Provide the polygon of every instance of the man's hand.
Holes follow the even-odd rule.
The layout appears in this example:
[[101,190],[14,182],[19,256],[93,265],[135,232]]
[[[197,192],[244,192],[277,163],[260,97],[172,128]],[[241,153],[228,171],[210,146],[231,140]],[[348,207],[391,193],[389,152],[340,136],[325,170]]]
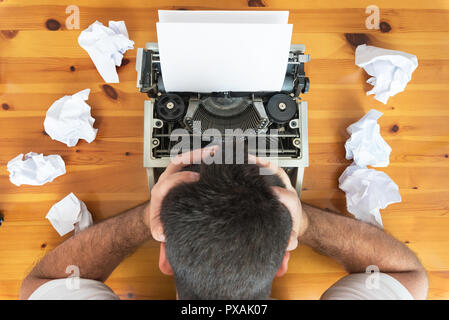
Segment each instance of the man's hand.
[[295,189],[292,185],[290,179],[285,171],[281,168],[270,162],[252,155],[248,155],[250,163],[254,163],[270,172],[279,176],[281,180],[284,184],[286,188],[276,187],[272,187],[279,200],[290,212],[292,220],[292,230],[287,248],[288,251],[294,250],[297,246],[299,237],[304,234],[308,226],[308,218],[306,214],[302,209],[298,195]]
[[193,151],[181,154],[174,158],[161,175],[151,191],[151,196],[149,205],[146,208],[144,221],[149,228],[154,239],[161,242],[165,242],[165,237],[162,225],[160,221],[160,212],[163,199],[173,187],[181,183],[191,183],[199,180],[199,174],[195,172],[180,171],[185,167],[191,164],[199,164],[203,158],[204,159],[212,155],[218,148],[218,146],[205,147],[207,148],[193,150]]

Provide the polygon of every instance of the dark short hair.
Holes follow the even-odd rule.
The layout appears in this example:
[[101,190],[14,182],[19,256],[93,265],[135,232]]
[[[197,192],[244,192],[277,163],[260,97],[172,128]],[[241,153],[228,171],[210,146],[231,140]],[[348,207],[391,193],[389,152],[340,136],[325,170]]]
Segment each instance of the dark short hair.
[[213,164],[209,165],[201,164],[200,169],[200,178],[198,182],[178,185],[171,190],[163,200],[161,211],[161,219],[166,237],[165,249],[167,258],[173,270],[179,299],[264,299],[269,297],[273,279],[282,262],[288,242],[292,226],[291,216],[286,208],[281,204],[272,191],[271,186],[284,186],[276,175],[260,175],[258,166],[251,164]]

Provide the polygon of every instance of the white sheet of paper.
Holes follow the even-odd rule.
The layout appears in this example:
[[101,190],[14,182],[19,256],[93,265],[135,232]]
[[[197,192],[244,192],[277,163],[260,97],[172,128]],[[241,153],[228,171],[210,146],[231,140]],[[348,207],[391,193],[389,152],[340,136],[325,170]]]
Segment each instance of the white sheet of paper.
[[278,91],[282,88],[286,71],[291,40],[292,25],[286,24],[245,24],[223,23],[157,23],[158,42],[162,73],[165,89],[169,92],[214,92],[233,91],[237,92]]
[[272,24],[288,24],[289,11],[209,11],[203,10],[199,11],[181,10],[158,10],[159,18],[159,22],[164,23],[241,23]]
[[9,178],[11,182],[17,186],[23,185],[21,184],[38,186],[52,181],[57,177],[66,173],[65,164],[60,155],[52,155],[46,156],[32,152],[30,152],[23,157],[23,153],[8,162],[7,167],[10,173]]
[[383,226],[380,213],[380,209],[385,209],[389,204],[401,202],[401,198],[398,187],[388,175],[383,172],[373,169],[369,169],[352,164],[348,166],[339,179],[339,187],[346,193],[347,209],[351,213],[358,219],[368,223],[381,227]]
[[75,229],[75,234],[78,232],[83,230],[93,224],[92,216],[85,204],[81,201],[72,193],[53,205],[45,217],[48,219],[60,236],[64,235]]
[[133,48],[134,42],[128,38],[128,34],[125,23],[124,21],[109,21],[109,27],[104,26],[101,22],[95,21],[86,29],[82,31],[78,38],[78,43],[83,49],[87,51],[98,71],[106,83],[119,83],[118,75],[116,70],[116,66],[120,66],[122,61],[123,55],[126,51]]
[[64,143],[69,147],[75,146],[78,142],[79,139],[83,139],[90,143],[95,139],[98,129],[92,128],[95,120],[91,115],[91,108],[85,101],[89,98],[90,89],[85,89],[71,96],[65,96],[54,102],[47,112],[44,124],[45,131],[52,139]]
[[382,137],[380,133],[380,127],[377,121],[382,115],[382,113],[372,108],[369,112],[358,121],[350,125],[347,129],[347,132],[352,136],[345,142],[346,156],[346,160],[354,159],[354,161],[358,166],[363,167],[368,165],[376,167],[387,167],[389,164],[389,157],[392,150]]
[[366,82],[374,86],[371,90],[367,92],[367,95],[374,94],[376,99],[382,103],[386,104],[389,98],[400,92],[404,91],[407,84],[411,79],[412,74],[419,64],[416,56],[411,54],[395,50],[390,50],[367,45],[363,44],[358,46],[355,53],[355,64],[360,67],[364,68],[367,73],[372,76]]

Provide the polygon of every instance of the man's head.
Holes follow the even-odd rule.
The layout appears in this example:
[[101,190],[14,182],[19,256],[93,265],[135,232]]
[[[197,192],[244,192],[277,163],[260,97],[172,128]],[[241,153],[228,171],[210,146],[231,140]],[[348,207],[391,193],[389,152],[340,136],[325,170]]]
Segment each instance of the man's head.
[[286,250],[292,226],[290,212],[278,200],[270,187],[283,185],[276,175],[260,175],[258,166],[249,164],[235,165],[212,165],[201,165],[199,181],[187,184],[181,184],[172,188],[163,200],[160,217],[164,230],[166,241],[161,247],[160,269],[167,274],[172,270],[174,275],[179,298],[184,299],[263,299],[269,297],[273,278],[286,272],[288,257]]

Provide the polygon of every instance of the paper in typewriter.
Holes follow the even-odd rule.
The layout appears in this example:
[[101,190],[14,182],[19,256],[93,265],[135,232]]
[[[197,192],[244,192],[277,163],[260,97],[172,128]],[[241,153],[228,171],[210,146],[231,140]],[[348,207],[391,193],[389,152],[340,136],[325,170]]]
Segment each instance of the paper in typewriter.
[[171,10],[158,10],[159,18],[159,22],[164,23],[186,23],[241,23],[245,24],[249,23],[264,24],[288,24],[289,11],[193,11]]
[[[292,26],[286,23],[285,13],[280,12],[279,16],[273,15],[270,20],[268,15],[261,15],[259,20],[264,23],[256,23],[256,18],[251,19],[252,23],[242,23],[245,19],[245,14],[237,12],[235,16],[226,18],[223,13],[212,12],[208,18],[204,13],[197,21],[211,21],[215,16],[220,23],[202,22],[190,22],[195,17],[193,13],[183,20],[188,22],[161,22],[157,23],[158,42],[163,80],[166,91],[171,92],[218,92],[229,91],[240,92],[279,91],[282,87],[284,81],[287,65],[292,32]],[[166,15],[162,20],[174,21],[176,17]]]

